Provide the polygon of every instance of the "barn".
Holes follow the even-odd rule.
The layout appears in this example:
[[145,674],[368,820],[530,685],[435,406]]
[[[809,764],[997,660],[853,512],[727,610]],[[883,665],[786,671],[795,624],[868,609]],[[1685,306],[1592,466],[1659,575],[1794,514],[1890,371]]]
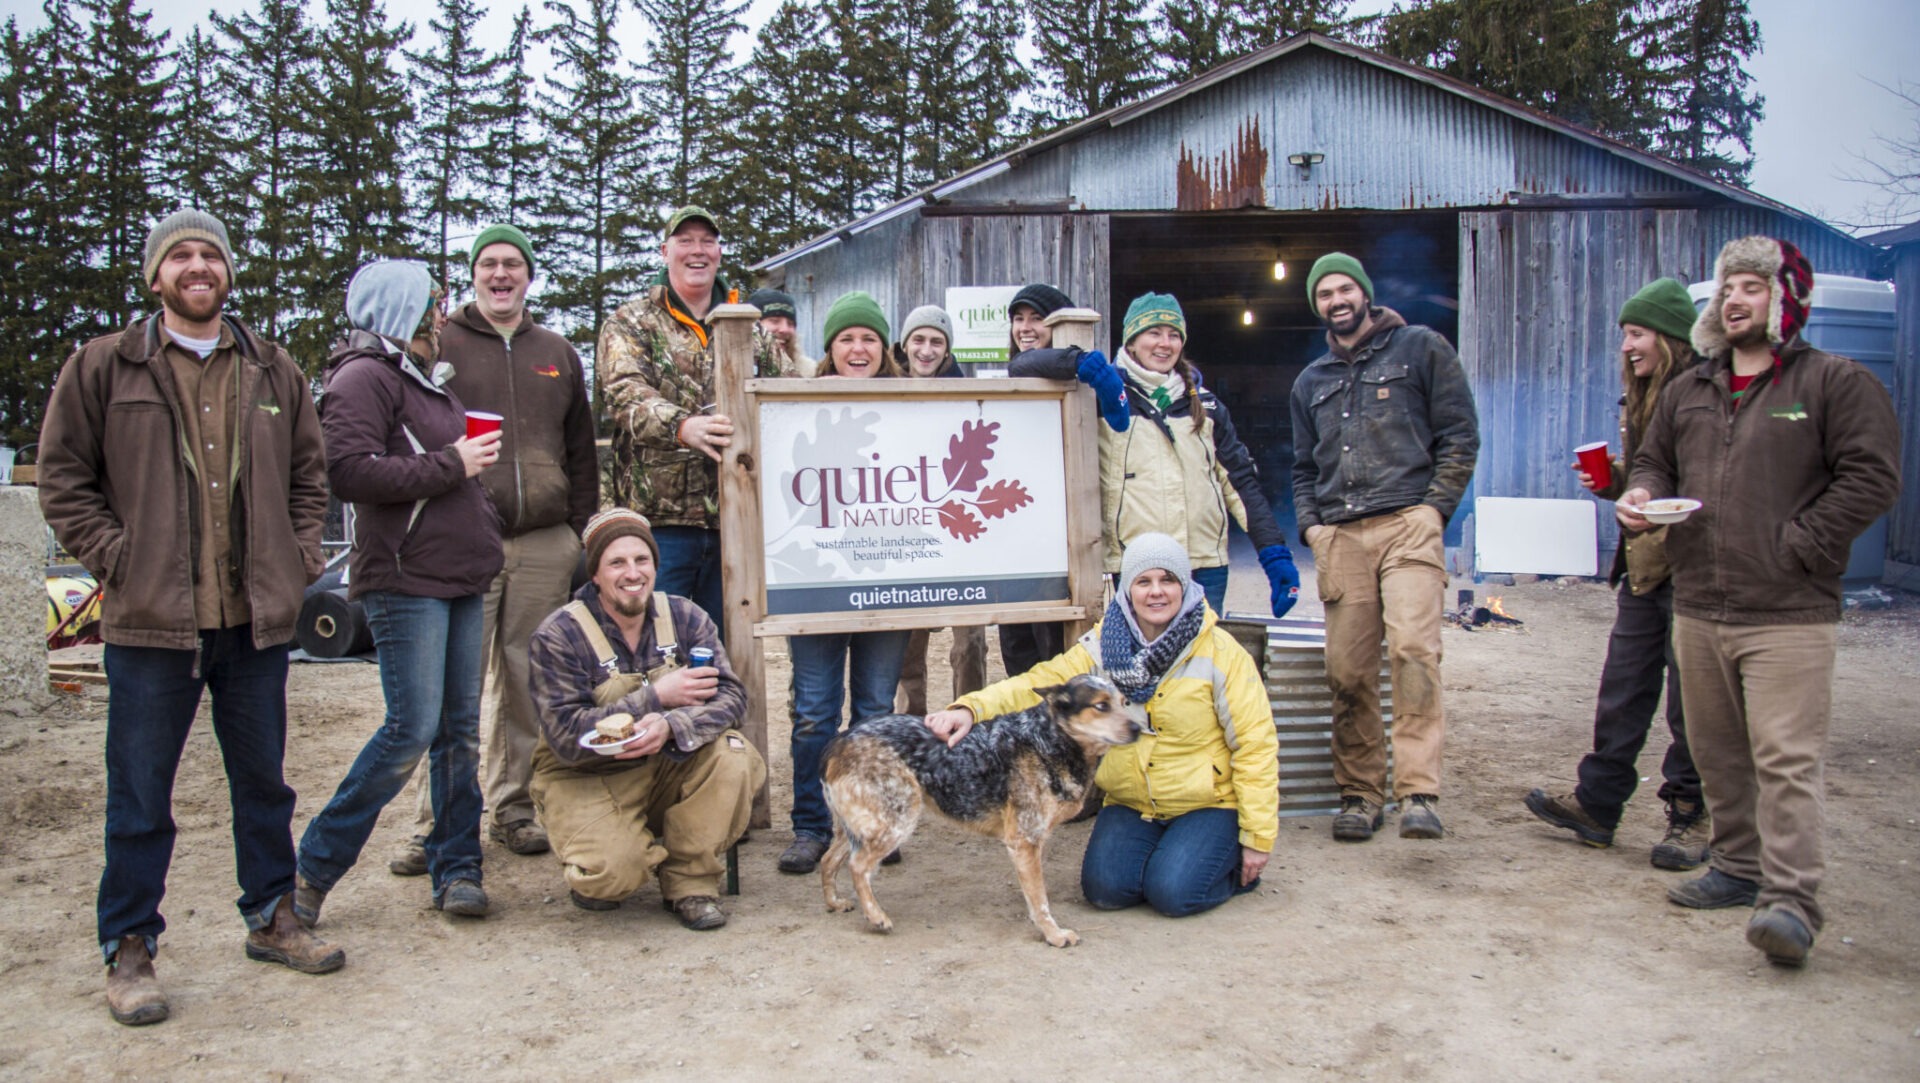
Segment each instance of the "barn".
[[[1342,249],[1365,261],[1381,302],[1455,340],[1476,389],[1484,441],[1474,495],[1579,498],[1567,464],[1572,446],[1613,435],[1617,410],[1616,311],[1630,293],[1657,276],[1704,279],[1725,240],[1757,232],[1788,238],[1805,250],[1818,272],[1885,278],[1885,251],[1847,236],[1814,217],[1414,65],[1317,34],[1301,34],[1222,66],[1189,82],[1058,131],[762,262],[753,270],[796,296],[804,345],[817,353],[826,304],[846,290],[867,290],[893,315],[944,298],[947,287],[1051,282],[1113,323],[1132,297],[1149,290],[1175,293],[1189,317],[1189,354],[1232,410],[1282,518],[1291,517],[1289,387],[1324,343],[1304,294],[1304,271],[1319,254]],[[1598,549],[1611,552],[1614,527],[1604,516]]]

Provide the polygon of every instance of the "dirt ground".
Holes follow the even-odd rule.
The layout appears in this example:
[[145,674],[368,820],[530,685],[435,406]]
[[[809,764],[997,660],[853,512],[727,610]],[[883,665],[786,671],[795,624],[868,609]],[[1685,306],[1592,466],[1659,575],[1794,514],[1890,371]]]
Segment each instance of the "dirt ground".
[[[1191,920],[1090,910],[1078,896],[1077,867],[1090,824],[1062,828],[1047,866],[1055,913],[1084,939],[1069,951],[1046,947],[1026,919],[1010,863],[999,845],[931,824],[875,882],[898,927],[889,937],[868,932],[858,914],[826,914],[816,878],[779,875],[789,771],[775,696],[774,825],[742,847],[743,888],[724,931],[690,934],[659,908],[651,885],[613,914],[572,908],[552,857],[519,858],[488,842],[485,880],[496,910],[484,922],[448,918],[430,909],[426,880],[394,878],[384,867],[412,801],[390,807],[362,863],[331,895],[320,931],[349,952],[346,970],[316,979],[243,958],[225,787],[209,726],[195,728],[175,793],[179,832],[159,968],[174,1006],[170,1022],[132,1031],[107,1017],[92,921],[101,840],[103,690],[64,698],[50,711],[0,706],[0,1077],[245,1079],[632,1077],[761,1077],[1219,1078],[1261,1072],[1287,1079],[1920,1079],[1920,723],[1913,696],[1920,649],[1920,600],[1849,616],[1842,626],[1827,791],[1829,924],[1805,972],[1773,970],[1743,940],[1745,912],[1684,912],[1662,896],[1675,877],[1646,862],[1661,827],[1654,778],[1631,806],[1615,848],[1597,852],[1532,819],[1520,802],[1530,786],[1567,787],[1590,736],[1591,705],[1613,601],[1601,585],[1537,583],[1500,590],[1522,631],[1447,631],[1447,840],[1334,844],[1325,817],[1286,820],[1261,890]],[[291,680],[290,780],[300,794],[295,833],[326,799],[382,713],[375,669],[367,665],[296,665]],[[1657,733],[1640,762],[1653,775],[1667,740]]]

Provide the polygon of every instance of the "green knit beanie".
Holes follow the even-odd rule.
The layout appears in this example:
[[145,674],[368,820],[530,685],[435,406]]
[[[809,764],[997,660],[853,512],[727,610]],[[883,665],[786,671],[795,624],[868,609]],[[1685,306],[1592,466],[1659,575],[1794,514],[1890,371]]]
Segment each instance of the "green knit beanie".
[[536,263],[529,238],[518,228],[510,224],[496,224],[486,228],[477,235],[470,248],[469,265],[470,271],[486,247],[496,243],[509,243],[518,248],[528,263],[530,275]]
[[1151,327],[1165,325],[1176,329],[1184,340],[1188,331],[1183,312],[1176,298],[1170,294],[1147,293],[1133,300],[1127,311],[1123,325],[1122,346],[1129,344],[1135,337]]
[[1689,341],[1698,313],[1686,287],[1674,278],[1661,278],[1643,287],[1621,307],[1618,319],[1619,325],[1632,324],[1648,328],[1684,342]]
[[1317,259],[1309,272],[1306,282],[1306,290],[1310,305],[1314,304],[1316,288],[1321,279],[1331,273],[1344,274],[1354,279],[1361,286],[1370,304],[1375,298],[1374,286],[1359,260],[1342,252],[1331,252]]
[[881,308],[871,295],[863,291],[852,291],[839,297],[830,306],[825,316],[823,355],[827,354],[835,338],[843,331],[851,327],[860,327],[874,330],[884,342],[889,341],[889,327]]

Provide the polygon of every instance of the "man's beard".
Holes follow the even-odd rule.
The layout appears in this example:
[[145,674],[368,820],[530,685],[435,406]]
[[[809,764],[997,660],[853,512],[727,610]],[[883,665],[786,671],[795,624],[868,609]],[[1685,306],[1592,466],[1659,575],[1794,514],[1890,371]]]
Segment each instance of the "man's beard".
[[[218,316],[231,287],[218,279],[196,279],[190,282],[178,281],[171,285],[162,282],[160,286],[161,300],[165,308],[192,322],[203,322],[211,320]],[[184,291],[188,285],[200,285],[203,281],[213,287],[207,294],[190,295]]]
[[1368,313],[1368,305],[1363,304],[1355,306],[1347,316],[1334,320],[1323,316],[1321,321],[1337,336],[1345,336],[1355,333],[1366,320]]
[[617,590],[610,593],[603,593],[603,600],[610,609],[622,616],[632,618],[646,614],[651,594],[636,596]]
[[1727,338],[1729,345],[1737,349],[1753,348],[1770,345],[1770,338],[1768,328],[1765,321],[1757,315],[1750,319],[1745,329],[1738,333],[1728,332]]

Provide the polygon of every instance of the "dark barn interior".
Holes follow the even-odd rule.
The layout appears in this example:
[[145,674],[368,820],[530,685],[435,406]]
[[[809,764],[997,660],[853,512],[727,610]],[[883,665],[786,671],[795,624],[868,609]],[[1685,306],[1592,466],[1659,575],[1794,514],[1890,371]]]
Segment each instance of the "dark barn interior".
[[1290,537],[1295,534],[1290,479],[1293,457],[1288,397],[1296,376],[1325,350],[1324,332],[1306,300],[1305,276],[1315,258],[1329,251],[1344,251],[1361,259],[1374,283],[1377,303],[1395,309],[1411,323],[1427,324],[1457,342],[1458,251],[1457,216],[1451,212],[1283,213],[1249,211],[1241,214],[1114,214],[1111,225],[1112,327],[1116,339],[1128,302],[1145,291],[1171,293],[1179,299],[1188,321],[1188,355],[1231,412],[1236,429],[1259,463],[1264,489]]

